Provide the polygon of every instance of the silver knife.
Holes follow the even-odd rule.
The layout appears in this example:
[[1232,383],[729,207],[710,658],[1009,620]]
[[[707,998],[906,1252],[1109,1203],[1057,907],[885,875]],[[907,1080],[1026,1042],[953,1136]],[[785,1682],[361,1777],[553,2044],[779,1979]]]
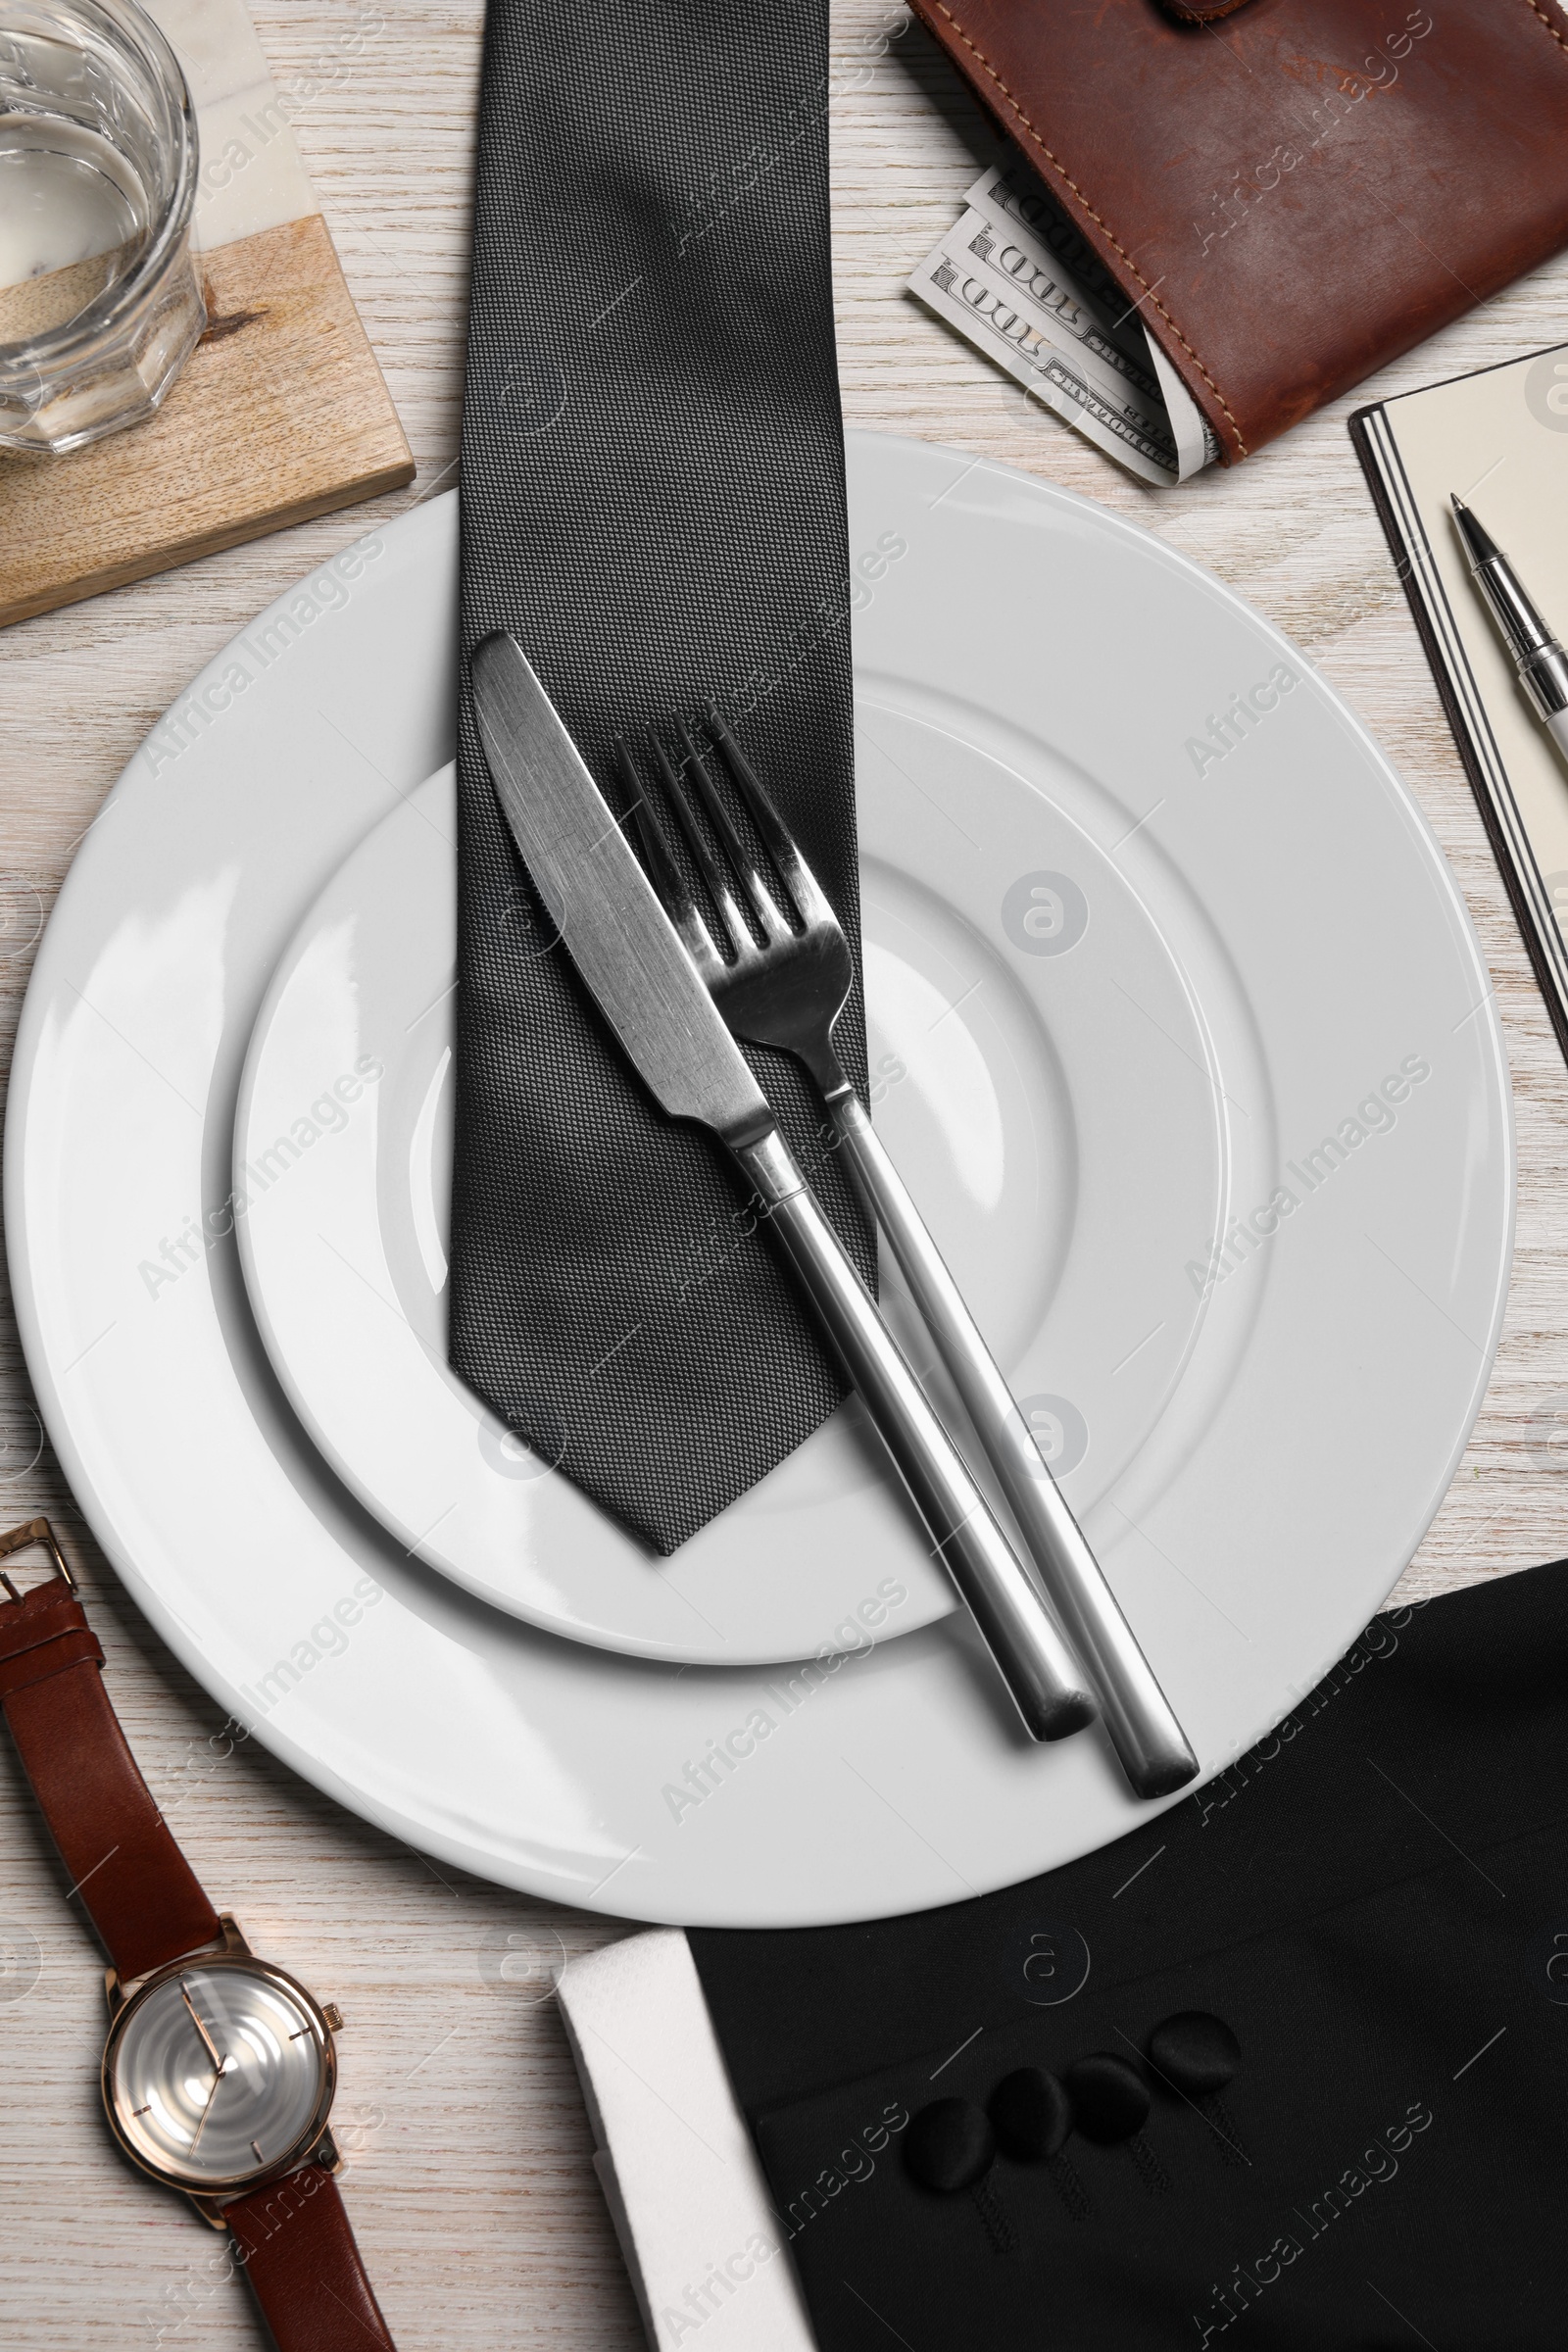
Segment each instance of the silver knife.
[[494,634],[472,655],[471,675],[480,736],[501,806],[540,898],[584,982],[649,1090],[667,1115],[705,1125],[730,1149],[853,1383],[1035,1740],[1055,1740],[1081,1729],[1096,1713],[1086,1680],[1053,1621],[1040,1587],[1015,1555],[805,1181],[763,1096],[607,803],[515,638]]

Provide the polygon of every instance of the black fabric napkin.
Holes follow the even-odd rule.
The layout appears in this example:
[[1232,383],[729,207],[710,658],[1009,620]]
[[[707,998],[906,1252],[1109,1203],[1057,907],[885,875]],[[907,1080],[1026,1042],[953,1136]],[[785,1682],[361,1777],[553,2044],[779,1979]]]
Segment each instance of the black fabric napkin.
[[[1376,1618],[1349,1653],[1269,1738],[1199,1792],[1108,1849],[1001,1893],[941,1911],[846,1930],[689,1936],[732,2080],[754,2131],[822,2352],[990,2352],[1003,2345],[1079,2352],[1225,2349],[1229,2352],[1557,2352],[1568,2339],[1568,2273],[1559,2254],[1568,2172],[1568,1561]],[[1075,2127],[1053,2151],[1056,2097],[1045,2076],[1067,2085]]]
[[[564,11],[534,0],[490,0],[482,91],[463,471],[458,1078],[450,1303],[450,1361],[505,1421],[661,1551],[674,1548],[794,1448],[840,1399],[842,1384],[711,1141],[662,1118],[631,1074],[545,923],[497,807],[467,704],[466,656],[494,629],[515,633],[612,806],[613,744],[718,703],[794,827],[858,956],[846,517],[828,236],[826,4],[763,9],[751,0],[580,0]],[[761,1053],[754,1063],[827,1210],[870,1282],[875,1247],[836,1162],[815,1139],[820,1115],[794,1065]],[[864,1091],[863,1022],[858,995],[839,1025],[844,1058]]]

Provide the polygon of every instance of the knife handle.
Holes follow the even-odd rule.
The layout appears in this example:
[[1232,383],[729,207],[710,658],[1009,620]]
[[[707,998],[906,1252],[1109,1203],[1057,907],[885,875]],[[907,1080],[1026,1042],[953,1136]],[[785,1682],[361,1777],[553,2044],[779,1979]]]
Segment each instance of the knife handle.
[[1051,1741],[1081,1730],[1097,1712],[1083,1675],[1052,1620],[1040,1588],[1016,1557],[776,1129],[759,1142],[735,1147],[735,1156],[766,1206],[767,1218],[936,1544],[936,1550],[973,1617],[1032,1738]]
[[1170,1793],[1197,1777],[1199,1762],[1167,1699],[929,1232],[858,1097],[851,1091],[828,1102],[851,1170],[886,1236],[964,1407],[1068,1639],[1093,1679],[1105,1727],[1135,1792],[1148,1799]]

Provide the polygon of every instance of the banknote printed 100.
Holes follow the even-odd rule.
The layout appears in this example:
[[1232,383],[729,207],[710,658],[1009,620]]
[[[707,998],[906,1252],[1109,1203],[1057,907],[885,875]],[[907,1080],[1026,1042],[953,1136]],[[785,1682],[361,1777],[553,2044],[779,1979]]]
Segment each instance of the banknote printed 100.
[[966,213],[907,281],[911,293],[1061,417],[1145,481],[1162,487],[1186,478],[1219,457],[1218,443],[1164,353],[1078,231],[1021,166],[998,166],[968,190]]

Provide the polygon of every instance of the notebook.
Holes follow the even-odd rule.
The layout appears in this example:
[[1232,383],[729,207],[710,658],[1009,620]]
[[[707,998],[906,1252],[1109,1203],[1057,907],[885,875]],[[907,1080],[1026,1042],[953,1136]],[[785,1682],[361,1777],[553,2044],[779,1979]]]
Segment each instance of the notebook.
[[1350,429],[1560,1043],[1568,1055],[1568,764],[1532,711],[1490,615],[1471,580],[1448,502],[1453,491],[1474,508],[1558,636],[1568,633],[1568,344],[1388,400],[1355,413]]

